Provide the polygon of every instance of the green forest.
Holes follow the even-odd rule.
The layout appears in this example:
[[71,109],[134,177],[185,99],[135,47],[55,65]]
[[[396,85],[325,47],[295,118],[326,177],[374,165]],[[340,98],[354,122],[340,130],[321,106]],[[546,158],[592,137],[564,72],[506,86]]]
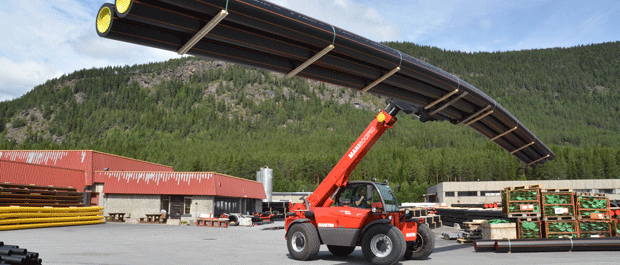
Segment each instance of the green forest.
[[[200,58],[189,57],[157,63],[82,70],[45,82],[18,99],[0,103],[0,149],[90,149],[172,166],[177,171],[212,171],[252,179],[263,165],[274,169],[274,191],[312,191],[327,174],[386,103],[386,99],[335,86]],[[620,178],[620,42],[597,44],[567,48],[497,52],[464,53],[400,42],[390,42],[385,44],[453,73],[498,101],[556,153],[556,159],[534,168],[529,168],[500,147],[469,128],[444,122],[418,122],[413,115],[398,114],[399,121],[377,143],[352,174],[351,179],[387,179],[393,187],[400,186],[399,201],[420,201],[427,187],[446,181]]]

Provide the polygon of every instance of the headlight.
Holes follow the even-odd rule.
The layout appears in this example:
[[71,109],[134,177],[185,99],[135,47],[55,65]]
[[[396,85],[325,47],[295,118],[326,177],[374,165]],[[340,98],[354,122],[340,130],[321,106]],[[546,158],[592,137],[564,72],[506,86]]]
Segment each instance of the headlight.
[[374,214],[375,213],[377,212],[377,208],[376,207],[372,207],[371,210]]
[[404,212],[408,215],[410,212],[410,210],[408,209]]

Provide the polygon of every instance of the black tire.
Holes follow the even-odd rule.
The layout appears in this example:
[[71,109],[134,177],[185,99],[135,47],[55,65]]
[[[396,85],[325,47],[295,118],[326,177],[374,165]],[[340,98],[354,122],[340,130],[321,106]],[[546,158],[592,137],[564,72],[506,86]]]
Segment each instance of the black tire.
[[337,256],[341,257],[345,257],[352,253],[355,249],[355,246],[343,246],[327,245],[328,250],[334,255]]
[[407,248],[405,253],[404,258],[408,260],[412,259],[417,260],[421,260],[425,259],[430,256],[434,249],[435,245],[435,238],[434,234],[430,228],[423,224],[418,224],[417,233],[418,233],[417,237],[415,241],[407,242]]
[[310,223],[298,223],[292,225],[289,229],[287,235],[287,246],[290,254],[294,259],[299,260],[311,260],[316,259],[319,251],[320,243],[318,233],[315,227]]
[[362,251],[366,260],[374,264],[395,264],[403,257],[406,249],[406,241],[404,236],[400,230],[392,225],[386,224],[381,224],[370,227],[364,234],[362,240]]

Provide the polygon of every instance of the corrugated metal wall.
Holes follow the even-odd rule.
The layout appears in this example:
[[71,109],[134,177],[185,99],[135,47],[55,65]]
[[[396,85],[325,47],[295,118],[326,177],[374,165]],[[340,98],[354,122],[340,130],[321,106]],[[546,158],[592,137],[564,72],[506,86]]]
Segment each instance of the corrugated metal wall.
[[118,156],[101,152],[93,151],[92,160],[93,171],[102,171],[106,168],[108,168],[108,171],[152,171],[171,172],[173,171],[173,167],[148,162],[125,157]]
[[124,171],[120,172],[102,171],[96,171],[95,176],[95,182],[104,183],[104,193],[129,194],[154,194],[177,195],[204,195],[262,199],[266,198],[261,183],[253,181],[222,175],[210,172],[130,172]]
[[94,171],[103,170],[107,168],[111,171],[165,171],[169,172],[174,171],[172,167],[104,153],[90,150],[0,150],[0,161],[10,161],[49,166],[61,168],[82,170],[86,172],[85,179],[86,185],[92,185],[94,180]]
[[30,164],[21,162],[3,161],[0,160],[0,182],[7,182],[17,184],[23,184],[27,185],[32,184],[45,186],[50,185],[60,187],[73,187],[82,192],[84,191],[85,181],[85,171],[81,170],[71,169],[57,168],[49,166]]
[[219,174],[214,174],[215,178],[215,182],[216,194],[214,194],[218,196],[233,197],[245,198],[266,199],[265,192],[262,183],[254,181],[232,177]]

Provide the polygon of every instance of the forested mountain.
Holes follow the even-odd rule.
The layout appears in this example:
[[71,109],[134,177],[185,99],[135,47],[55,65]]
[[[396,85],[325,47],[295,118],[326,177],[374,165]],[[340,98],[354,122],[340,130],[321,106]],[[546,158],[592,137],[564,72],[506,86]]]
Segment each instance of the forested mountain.
[[[377,111],[385,106],[385,99],[343,88],[311,81],[199,58],[182,58],[160,63],[82,70],[46,82],[20,98],[0,104],[0,149],[91,149],[173,166],[178,171],[214,171],[251,179],[255,177],[255,171],[266,165],[274,169],[274,191],[312,191],[373,118]],[[431,185],[444,181],[540,179],[616,178],[620,177],[620,42],[566,48],[488,53],[466,53],[449,51],[407,43],[384,43],[456,75],[493,97],[524,124],[556,153],[556,159],[534,169],[528,168],[507,152],[469,128],[442,122],[421,123],[409,115],[400,115],[394,129],[387,132],[352,174],[352,179],[388,179],[393,186],[400,185],[402,190],[397,195],[401,201],[415,201]]]

